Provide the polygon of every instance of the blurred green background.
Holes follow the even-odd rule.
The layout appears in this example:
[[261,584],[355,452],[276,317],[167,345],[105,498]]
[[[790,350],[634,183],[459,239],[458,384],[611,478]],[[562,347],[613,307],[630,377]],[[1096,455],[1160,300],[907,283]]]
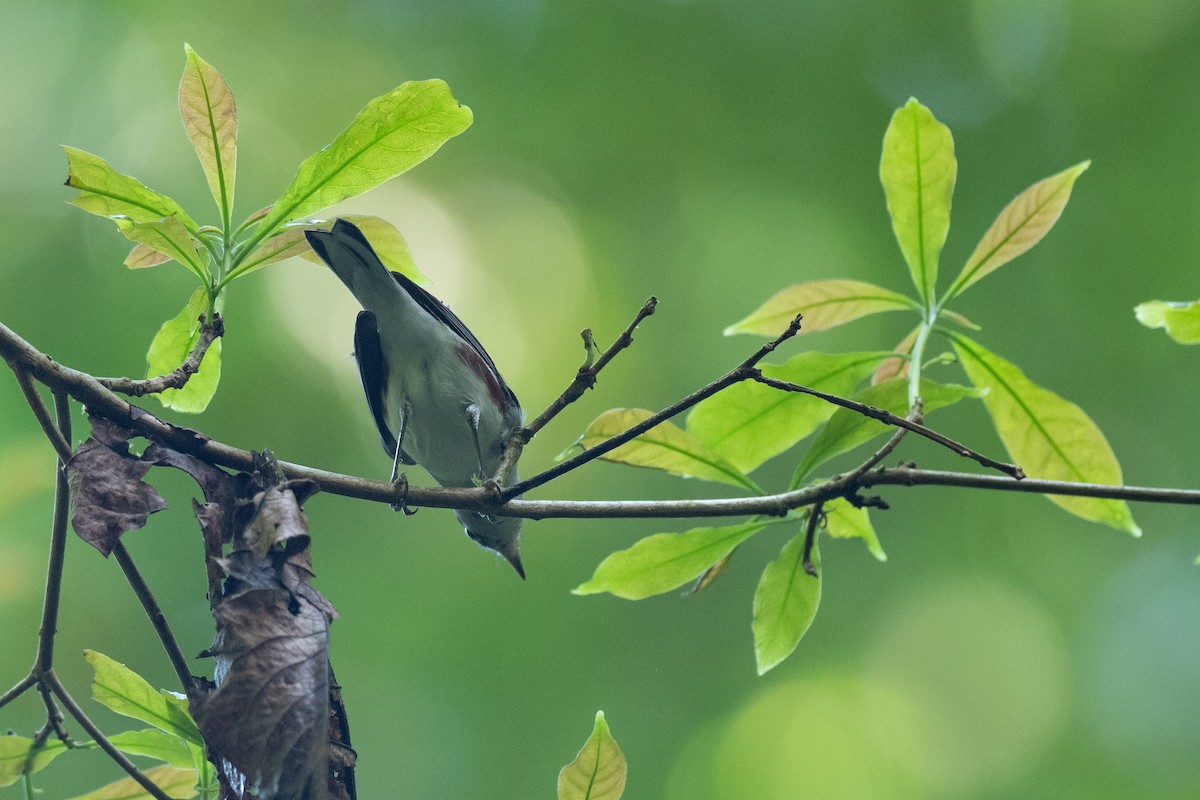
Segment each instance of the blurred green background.
[[[330,141],[367,101],[405,80],[440,76],[475,113],[475,125],[416,170],[340,208],[386,216],[407,234],[418,264],[487,346],[529,412],[536,413],[567,383],[581,359],[577,332],[587,325],[608,342],[651,293],[662,305],[595,390],[534,441],[522,465],[526,474],[547,466],[597,412],[612,406],[661,407],[720,374],[757,345],[719,332],[783,286],[807,279],[850,276],[908,292],[908,276],[892,237],[877,174],[882,134],[893,109],[914,94],[954,130],[960,176],[942,272],[955,273],[997,211],[1024,186],[1086,158],[1093,159],[1059,225],[1042,244],[968,293],[957,308],[985,327],[979,340],[1088,411],[1109,436],[1130,484],[1195,486],[1195,353],[1135,324],[1134,303],[1198,295],[1200,7],[1188,0],[977,0],[973,2],[560,2],[2,2],[0,6],[0,203],[6,239],[0,266],[0,319],[58,360],[96,374],[139,374],[148,340],[187,301],[192,277],[176,264],[130,274],[120,263],[130,245],[106,222],[69,207],[61,142],[88,150],[182,202],[202,223],[216,216],[178,117],[176,94],[185,40],[222,71],[236,94],[242,123],[237,204],[242,216],[274,200],[302,158]],[[687,523],[554,521],[527,524],[523,547],[529,582],[465,539],[449,512],[426,510],[413,517],[327,495],[308,503],[320,587],[343,615],[332,629],[332,657],[349,705],[363,798],[519,798],[552,797],[556,771],[574,756],[602,707],[631,764],[627,798],[1182,798],[1200,795],[1200,598],[1195,511],[1137,505],[1142,540],[1072,518],[1039,497],[894,488],[875,521],[891,560],[880,565],[856,542],[826,542],[823,608],[794,657],[757,679],[749,626],[754,582],[791,532],[773,528],[749,543],[710,592],[638,602],[569,595],[607,552]],[[281,458],[383,479],[388,474],[351,362],[352,299],[315,265],[290,260],[236,283],[228,299],[223,387],[202,419],[169,417],[244,448],[272,448]],[[52,458],[8,373],[0,376],[0,682],[15,683],[33,659],[50,515]],[[57,669],[80,697],[89,693],[83,647],[98,649],[168,687],[174,677],[118,568],[75,539],[69,547]],[[173,507],[126,538],[189,654],[208,646],[212,632],[187,479],[154,475]],[[720,495],[714,487],[600,463],[535,492],[542,498],[660,498]],[[892,347],[911,321],[887,315],[790,343],[786,352]],[[101,755],[64,756],[36,780],[57,799],[118,777]],[[935,414],[932,424],[993,454],[1001,451],[978,403]],[[0,713],[0,726],[29,735],[41,718],[29,695]],[[915,441],[904,454],[929,467],[968,467]],[[765,486],[784,486],[795,457],[781,456],[756,475]],[[128,726],[87,703],[110,731]]]

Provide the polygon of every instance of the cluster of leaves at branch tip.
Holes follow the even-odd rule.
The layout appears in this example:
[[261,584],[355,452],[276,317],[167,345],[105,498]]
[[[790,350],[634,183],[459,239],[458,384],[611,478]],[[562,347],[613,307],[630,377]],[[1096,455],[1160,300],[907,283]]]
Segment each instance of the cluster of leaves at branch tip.
[[[880,176],[894,235],[915,291],[913,296],[862,281],[842,278],[801,282],[782,290],[724,332],[778,337],[798,314],[803,314],[802,338],[881,312],[915,314],[916,323],[892,350],[834,354],[809,351],[777,364],[760,364],[765,376],[822,390],[903,416],[920,401],[925,415],[968,398],[980,399],[1011,458],[1031,477],[1120,485],[1120,465],[1100,430],[1079,407],[1027,378],[1020,369],[966,335],[980,329],[946,304],[1039,242],[1060,218],[1077,179],[1091,164],[1085,160],[1033,184],[1003,208],[942,294],[938,293],[940,253],[948,235],[957,166],[952,133],[924,106],[913,98],[894,112],[884,137]],[[797,459],[790,490],[812,484],[815,469],[894,430],[854,411],[836,408],[810,396],[782,391],[745,380],[696,404],[683,427],[667,422],[602,456],[607,460],[727,484],[753,494],[765,494],[749,473],[808,439],[809,443]],[[581,595],[604,592],[637,600],[671,591],[698,579],[701,589],[718,575],[742,542],[772,527],[800,528],[807,514],[793,513],[782,519],[756,518],[740,524],[653,535],[603,560],[591,579],[574,590]],[[764,673],[789,656],[811,623],[819,602],[821,579],[804,574],[798,532],[763,571],[755,596],[753,630],[758,671]],[[827,505],[822,531],[834,537],[860,538],[881,561],[885,557],[866,511],[839,499]],[[1078,516],[1136,534],[1140,533],[1124,501],[1050,496],[1053,503]],[[1148,304],[1138,310],[1143,322],[1164,327],[1175,337],[1200,341],[1200,303],[1184,307]],[[644,409],[615,409],[602,414],[588,426],[576,446],[590,448],[651,415]],[[933,380],[925,374],[955,358],[926,359],[933,336],[946,338],[965,374],[966,384]]]
[[[200,284],[180,313],[162,326],[147,352],[147,377],[168,373],[180,365],[199,339],[201,320],[219,312],[228,282],[286,258],[299,255],[319,264],[302,233],[308,228],[327,228],[333,221],[312,216],[323,209],[362,193],[414,167],[472,124],[471,110],[457,102],[441,80],[409,81],[368,103],[345,130],[328,145],[304,160],[278,200],[235,224],[234,217],[238,116],[233,94],[220,72],[185,44],[185,65],[178,100],[185,133],[193,146],[216,205],[216,223],[202,226],[171,198],[114,169],[101,157],[67,146],[68,184],[80,192],[68,202],[90,213],[114,220],[119,231],[135,244],[124,263],[131,269],[144,269],[174,260],[194,275]],[[186,413],[202,413],[214,396],[220,377],[221,343],[219,338],[206,352],[199,371],[182,387],[156,395],[165,406]],[[385,266],[424,283],[400,231],[380,217],[354,216],[350,218],[365,232]]]

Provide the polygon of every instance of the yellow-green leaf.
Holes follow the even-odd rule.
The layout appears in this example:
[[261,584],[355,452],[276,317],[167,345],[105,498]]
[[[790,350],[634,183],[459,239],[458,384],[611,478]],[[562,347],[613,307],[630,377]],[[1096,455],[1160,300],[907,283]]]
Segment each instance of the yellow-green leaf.
[[[687,432],[693,435],[743,473],[748,473],[769,459],[785,451],[810,434],[836,411],[837,407],[813,396],[783,391],[754,381],[742,381],[698,403],[687,418]],[[889,354],[885,352],[866,352],[830,354],[811,351],[797,355],[782,365],[765,364],[761,367],[763,375],[841,396],[850,395]]]
[[137,243],[126,257],[122,263],[130,269],[141,269],[159,265],[172,260],[171,256],[160,252],[144,244]]
[[597,711],[593,732],[573,762],[563,767],[558,776],[558,800],[619,800],[625,788],[627,773],[627,763],[607,724],[603,711]]
[[186,62],[179,89],[179,104],[185,130],[197,154],[213,196],[221,212],[222,219],[227,226],[231,219],[236,169],[237,129],[237,112],[233,95],[219,71],[200,57],[189,45],[185,44]]
[[[658,469],[685,477],[694,477],[741,487],[756,493],[762,493],[758,486],[733,464],[710,448],[698,438],[667,421],[602,456],[606,460],[636,466]],[[587,449],[595,446],[623,432],[654,414],[646,409],[613,409],[603,413],[590,424],[575,446]]]
[[837,279],[813,281],[794,285],[779,292],[747,317],[725,329],[724,334],[750,333],[773,337],[781,334],[798,314],[803,314],[800,334],[823,331],[868,315],[884,312],[917,308],[917,304],[908,297],[865,282]]
[[33,750],[34,740],[30,738],[12,735],[0,735],[0,788],[12,785],[21,778],[28,762],[30,774],[38,772],[67,749],[64,743],[56,738],[46,740],[31,761],[29,756]]
[[283,223],[305,217],[342,200],[362,193],[415,166],[438,150],[446,141],[464,131],[473,122],[470,110],[456,101],[446,83],[440,80],[406,82],[388,93],[371,101],[333,142],[302,162],[291,183],[259,226],[263,239]]
[[128,754],[148,757],[163,761],[182,769],[195,767],[195,757],[193,750],[196,746],[175,735],[153,728],[134,731],[126,731],[108,736],[109,741],[120,750]]
[[872,385],[879,384],[897,377],[904,378],[908,377],[910,366],[910,355],[922,326],[918,325],[898,343],[893,352],[899,355],[885,359],[872,376],[871,381]]
[[825,516],[825,531],[834,538],[855,538],[862,539],[870,553],[879,561],[886,561],[887,557],[879,541],[869,517],[867,509],[856,507],[844,498],[837,498],[824,504],[823,509]]
[[99,156],[71,147],[64,147],[68,162],[69,172],[66,185],[80,190],[80,194],[68,202],[90,213],[114,219],[127,218],[135,222],[151,222],[170,216],[177,217],[191,234],[199,227],[175,201],[146,187],[136,179],[118,172]]
[[921,299],[929,301],[934,297],[939,255],[947,235],[957,167],[952,136],[948,128],[934,117],[931,111],[914,98],[895,112],[885,134],[880,172],[895,235]]
[[[1033,383],[1015,366],[962,335],[953,333],[952,340],[959,359],[973,384],[987,390],[984,401],[998,433],[1010,456],[1030,477],[1057,480],[1118,485],[1122,483],[1121,469],[1113,452],[1102,432],[1083,410],[1052,392]],[[1050,500],[1076,516],[1141,535],[1126,502],[1117,500],[1049,495]]]
[[591,579],[573,590],[574,594],[585,595],[607,592],[626,599],[637,600],[673,590],[694,580],[726,556],[743,541],[774,521],[752,521],[730,526],[697,528],[681,534],[667,533],[652,535],[641,540],[628,549],[610,554],[600,563]]
[[156,690],[139,675],[122,664],[96,651],[86,649],[83,654],[94,670],[92,689],[93,698],[116,713],[137,719],[167,733],[203,747],[203,740],[198,728],[188,712],[186,699],[165,691]]
[[756,590],[753,606],[753,627],[757,672],[761,676],[787,658],[794,650],[814,620],[821,597],[822,574],[818,543],[814,542],[811,559],[817,573],[815,577],[806,573],[803,567],[804,532],[800,532],[785,545],[778,558],[769,563],[763,572]]
[[[196,796],[197,771],[193,768],[181,769],[165,764],[144,771],[143,775],[170,797],[180,800],[187,800]],[[138,783],[132,777],[125,777],[92,792],[72,798],[72,800],[149,800],[153,797]]]
[[[832,458],[855,448],[878,436],[894,431],[893,427],[849,409],[839,408],[817,436],[797,467],[793,477],[792,488],[798,487],[813,469]],[[898,417],[908,413],[908,380],[903,378],[894,378],[865,389],[854,397],[858,402],[888,411]],[[977,397],[982,394],[979,389],[951,384],[940,384],[922,379],[920,389],[926,415],[935,410],[958,402],[967,397]]]
[[130,240],[146,246],[179,262],[203,280],[208,281],[208,268],[200,252],[198,243],[187,230],[182,222],[175,217],[164,217],[160,219],[144,222],[118,221],[118,226],[122,233]]
[[[171,372],[182,364],[199,339],[201,315],[207,311],[208,301],[204,287],[199,287],[192,295],[188,303],[176,317],[164,323],[152,341],[147,356],[147,377],[154,377]],[[169,389],[155,395],[164,406],[185,413],[201,413],[206,409],[215,393],[220,379],[221,339],[217,338],[206,352],[199,369],[181,389]]]
[[[383,264],[391,271],[398,272],[420,284],[425,284],[430,281],[416,266],[404,237],[392,223],[380,217],[367,215],[340,215],[342,219],[350,220],[363,232]],[[321,266],[325,266],[308,244],[304,231],[310,229],[329,229],[335,220],[314,220],[310,222],[286,226],[282,232],[269,239],[249,255],[245,261],[231,274],[237,276],[248,274],[269,264],[294,256],[298,256]]]
[[1149,328],[1163,328],[1170,338],[1181,344],[1200,344],[1200,301],[1179,302],[1150,301],[1138,305],[1135,309],[1136,318],[1143,325]]
[[1059,173],[1037,182],[1020,194],[1005,207],[985,234],[946,294],[948,300],[979,280],[1028,250],[1043,238],[1058,220],[1069,199],[1075,181],[1090,165],[1090,161],[1085,161]]

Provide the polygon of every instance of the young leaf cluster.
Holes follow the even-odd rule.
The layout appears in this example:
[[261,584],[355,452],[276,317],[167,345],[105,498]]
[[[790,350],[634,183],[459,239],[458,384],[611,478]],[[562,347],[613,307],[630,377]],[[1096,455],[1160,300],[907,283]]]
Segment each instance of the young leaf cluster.
[[[186,62],[179,90],[179,107],[185,131],[194,148],[216,206],[215,224],[201,225],[173,199],[116,170],[104,158],[67,146],[68,185],[80,191],[70,203],[90,213],[111,219],[134,246],[124,263],[131,269],[144,269],[174,260],[194,275],[199,285],[180,313],[164,324],[151,343],[147,356],[147,377],[164,374],[179,366],[199,340],[201,324],[211,324],[221,308],[225,288],[234,280],[290,256],[304,256],[316,261],[303,235],[304,229],[328,224],[312,215],[324,208],[364,192],[420,163],[472,123],[471,110],[455,101],[448,86],[440,80],[408,81],[370,102],[332,143],[304,160],[277,201],[235,223],[234,210],[239,118],[232,91],[218,70],[185,45]],[[218,338],[205,353],[198,373],[181,388],[159,393],[161,403],[180,412],[203,412],[216,391],[220,373],[221,343]],[[350,217],[369,237],[387,267],[422,281],[400,232],[378,217]]]
[[[154,688],[135,672],[99,652],[87,650],[84,655],[93,670],[92,694],[95,700],[115,712],[150,726],[109,736],[108,741],[124,753],[161,762],[143,771],[143,775],[169,796],[181,798],[216,798],[217,782],[212,765],[207,758],[203,739],[188,710],[188,702],[182,695]],[[11,785],[23,777],[27,780],[68,749],[89,749],[97,747],[96,742],[69,742],[54,738],[41,743],[26,737],[0,735],[0,787]],[[72,800],[108,800],[115,798],[138,800],[151,797],[142,786],[128,776]]]
[[[884,136],[880,175],[894,234],[916,294],[908,295],[858,280],[833,279],[804,282],[782,290],[724,332],[778,336],[798,314],[803,316],[802,333],[811,334],[886,311],[915,314],[915,325],[892,350],[834,354],[811,351],[760,368],[764,376],[842,396],[896,415],[924,415],[968,398],[980,398],[1009,455],[1030,477],[1120,485],[1121,469],[1102,432],[1079,407],[1029,379],[1017,366],[991,352],[965,332],[979,328],[947,306],[965,291],[1039,242],[1060,218],[1076,181],[1091,162],[1082,162],[1029,186],[1002,210],[945,290],[939,295],[939,259],[948,234],[957,168],[952,132],[914,98],[895,111]],[[805,528],[839,538],[860,538],[880,561],[885,558],[862,499],[851,495],[781,519],[756,518],[740,524],[653,535],[605,559],[576,593],[608,593],[635,600],[670,591],[697,579],[706,586],[741,543],[769,527],[784,526],[794,531],[777,558],[765,567],[755,594],[753,632],[760,675],[790,655],[811,623],[820,600],[822,576],[818,546]],[[742,381],[698,403],[682,427],[667,422],[603,456],[609,460],[727,484],[751,493],[764,493],[749,474],[766,461],[809,441],[797,460],[789,489],[802,487],[822,464],[888,433],[888,426],[849,408],[836,408],[815,397],[781,391],[757,381]],[[1049,498],[1072,514],[1137,534],[1138,530],[1124,501],[1078,497]],[[615,409],[601,414],[586,430],[577,445],[586,449],[618,434],[650,413],[639,409]],[[945,338],[965,373],[966,384],[932,381],[923,373],[949,359],[925,360],[932,337]]]

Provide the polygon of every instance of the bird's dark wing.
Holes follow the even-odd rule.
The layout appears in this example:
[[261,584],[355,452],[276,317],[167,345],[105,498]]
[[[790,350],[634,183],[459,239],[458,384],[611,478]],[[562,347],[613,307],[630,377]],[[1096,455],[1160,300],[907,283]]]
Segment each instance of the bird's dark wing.
[[[388,270],[398,285],[423,309],[449,328],[471,348],[494,379],[500,394],[508,405],[519,409],[519,401],[503,379],[490,356],[478,340],[467,327],[446,305],[406,276]],[[337,219],[328,235],[320,231],[306,231],[306,237],[318,254],[336,271],[335,263],[328,251],[327,239],[336,241],[349,253],[374,269],[385,268],[363,233],[356,225],[344,219]],[[348,285],[352,285],[352,281],[342,278]]]
[[[383,448],[389,456],[395,456],[396,440],[386,421],[385,389],[387,381],[387,366],[383,356],[375,313],[364,310],[359,313],[356,320],[354,340],[354,352],[368,404],[380,434]],[[400,463],[415,464],[414,460],[401,450]]]
[[466,326],[445,304],[407,277],[397,272],[391,272],[392,276],[401,287],[426,311],[443,323],[464,341],[480,358],[495,379],[508,403],[515,407],[519,407],[519,402],[514,393],[504,380],[491,358],[482,345]]

